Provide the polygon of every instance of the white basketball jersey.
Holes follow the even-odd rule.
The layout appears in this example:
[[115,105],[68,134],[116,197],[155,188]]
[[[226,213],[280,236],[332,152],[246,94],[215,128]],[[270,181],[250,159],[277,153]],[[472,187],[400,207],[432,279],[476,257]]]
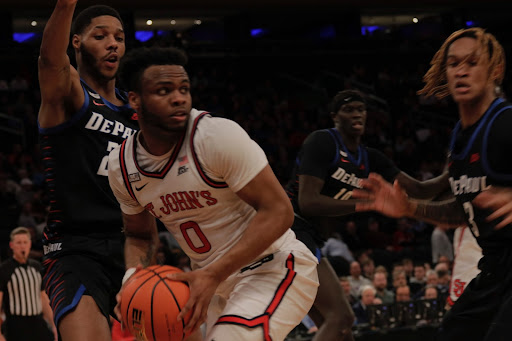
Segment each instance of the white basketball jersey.
[[[173,235],[183,250],[190,258],[194,269],[209,264],[224,254],[240,239],[256,211],[235,194],[254,178],[268,163],[263,151],[235,122],[221,118],[213,118],[207,113],[192,109],[187,128],[159,172],[146,171],[137,160],[137,135],[133,135],[109,155],[109,178],[113,191],[121,205],[122,211],[127,214],[138,214],[144,209],[160,220]],[[295,240],[295,234],[290,229],[261,255],[276,252],[287,241]],[[161,158],[154,157],[155,163],[162,162]]]
[[477,266],[482,256],[482,250],[470,230],[465,226],[463,227],[458,227],[454,233],[454,246],[455,256],[452,277],[450,285],[450,295],[448,298],[448,302],[451,306],[460,296],[469,282],[478,275],[480,271]]

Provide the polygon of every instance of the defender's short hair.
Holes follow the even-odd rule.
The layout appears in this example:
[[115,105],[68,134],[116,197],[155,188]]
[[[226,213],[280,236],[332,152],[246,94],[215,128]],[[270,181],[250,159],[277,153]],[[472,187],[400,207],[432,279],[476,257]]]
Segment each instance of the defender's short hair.
[[124,24],[118,11],[113,8],[109,6],[103,5],[94,5],[96,6],[91,6],[81,11],[76,17],[73,22],[71,32],[72,35],[77,34],[81,34],[91,23],[92,19],[101,16],[111,16],[117,18],[121,23],[124,28]]

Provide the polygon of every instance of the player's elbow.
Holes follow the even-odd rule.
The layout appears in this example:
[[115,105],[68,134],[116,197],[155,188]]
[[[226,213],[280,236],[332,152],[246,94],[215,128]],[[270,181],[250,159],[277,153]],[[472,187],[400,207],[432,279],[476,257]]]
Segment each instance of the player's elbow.
[[292,206],[289,200],[285,200],[279,204],[275,209],[276,209],[275,216],[278,217],[279,224],[282,228],[283,233],[289,228],[292,226],[294,219],[294,215]]

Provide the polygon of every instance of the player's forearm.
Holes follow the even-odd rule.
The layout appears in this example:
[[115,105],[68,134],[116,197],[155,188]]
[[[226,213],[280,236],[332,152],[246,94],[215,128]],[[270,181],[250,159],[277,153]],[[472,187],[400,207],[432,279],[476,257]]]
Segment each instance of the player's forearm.
[[157,239],[151,236],[140,238],[142,237],[131,237],[127,236],[126,238],[124,250],[125,254],[125,264],[127,269],[141,265],[143,268],[156,263],[156,255]]
[[282,205],[282,208],[259,211],[250,222],[248,227],[239,241],[223,256],[219,260],[208,266],[208,270],[213,271],[221,281],[251,262],[259,260],[256,258],[263,253],[269,246],[286,232],[291,226],[293,222],[293,212],[290,205]]
[[155,220],[146,210],[136,215],[128,215],[123,213],[123,217],[124,231],[126,239],[125,244],[125,264],[127,269],[141,265],[145,267],[156,263],[156,250],[158,243],[158,234]]
[[410,214],[411,217],[434,224],[440,224],[447,225],[451,227],[457,227],[466,224],[467,222],[465,214],[459,203],[454,199],[438,202],[433,202],[411,201]]
[[301,210],[302,215],[306,217],[315,216],[340,216],[355,213],[355,206],[356,200],[352,199],[344,200],[340,199],[336,199],[323,195],[319,195],[307,198],[303,198],[299,201],[299,205]]
[[45,27],[40,49],[40,62],[44,65],[51,65],[58,66],[69,63],[69,59],[67,55],[67,50],[69,43],[69,39],[73,15],[77,1],[75,0],[58,0],[54,10]]

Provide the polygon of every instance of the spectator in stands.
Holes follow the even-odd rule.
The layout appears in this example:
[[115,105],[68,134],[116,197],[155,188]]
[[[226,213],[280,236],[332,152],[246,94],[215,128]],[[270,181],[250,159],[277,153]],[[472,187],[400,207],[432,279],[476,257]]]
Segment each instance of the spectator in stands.
[[435,228],[431,236],[432,261],[434,264],[438,263],[441,256],[445,256],[447,258],[451,261],[453,261],[453,246],[446,232],[450,228],[447,226],[439,225],[435,227]]
[[374,262],[372,258],[368,258],[363,262],[361,263],[362,267],[362,272],[364,277],[370,279],[372,279],[375,272],[375,266]]
[[397,270],[399,271],[395,271],[392,275],[393,279],[393,286],[395,289],[395,290],[399,287],[407,285],[407,279],[405,271],[401,270]]
[[360,295],[361,299],[352,307],[356,318],[355,320],[355,324],[358,325],[362,324],[369,323],[367,308],[370,305],[374,304],[375,297],[376,291],[374,287],[370,285],[363,285],[360,290]]
[[365,237],[368,247],[374,249],[387,249],[391,244],[391,240],[390,235],[380,230],[380,224],[379,220],[378,220],[373,217],[368,218],[368,228]]
[[403,267],[404,265],[404,270],[406,273],[407,279],[409,280],[414,274],[414,263],[412,259],[410,258],[403,258],[402,261]]
[[350,283],[347,276],[342,276],[340,277],[339,278],[340,284],[343,289],[346,296],[351,306],[357,302],[357,297],[352,294]]
[[387,278],[385,273],[381,272],[375,272],[375,273],[373,277],[373,286],[375,287],[376,291],[376,297],[380,298],[383,304],[391,304],[395,301],[395,296],[393,292],[387,289]]
[[427,299],[437,299],[438,297],[438,290],[436,286],[432,285],[427,285],[425,289],[424,297],[422,298]]
[[330,237],[327,240],[321,250],[323,256],[327,257],[327,258],[333,267],[335,271],[338,276],[344,275],[348,275],[349,271],[349,264],[354,261],[353,256],[347,245],[343,241],[340,233],[336,232],[332,232]]
[[414,265],[414,276],[409,279],[409,285],[413,294],[415,294],[423,289],[426,283],[426,272],[423,264],[422,263],[418,263]]
[[349,283],[350,281],[351,293],[354,297],[359,297],[361,287],[365,285],[371,285],[371,281],[361,275],[361,267],[359,263],[360,262],[355,261],[350,264],[350,275],[348,278]]
[[343,239],[353,253],[357,252],[364,248],[364,242],[360,235],[360,232],[357,225],[355,221],[350,220],[346,222],[345,226]]
[[411,299],[411,294],[410,289],[408,285],[403,285],[396,288],[396,296],[395,301],[397,302],[401,302],[410,301]]

